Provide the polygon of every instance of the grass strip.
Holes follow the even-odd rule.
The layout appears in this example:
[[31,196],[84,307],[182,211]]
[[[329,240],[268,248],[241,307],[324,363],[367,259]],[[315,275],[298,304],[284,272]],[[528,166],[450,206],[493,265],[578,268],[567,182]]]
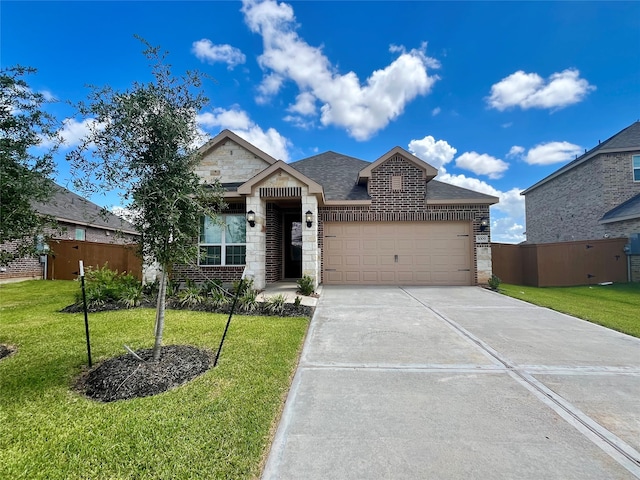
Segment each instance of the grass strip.
[[[89,400],[72,390],[71,386],[87,364],[83,314],[59,314],[60,309],[72,302],[78,283],[58,281],[30,281],[0,286],[0,342],[18,346],[17,353],[0,361],[0,478],[58,479],[79,478],[107,479],[170,478],[256,478],[260,473],[261,461],[270,443],[273,425],[281,409],[300,351],[309,320],[301,318],[235,316],[218,366],[185,385],[157,396],[104,404]],[[124,343],[135,349],[152,347],[153,341],[154,309],[137,309],[89,314],[93,363],[125,353]],[[214,350],[217,346],[228,316],[202,312],[168,311],[164,344],[187,344]]]
[[502,284],[499,289],[500,293],[564,313],[640,338],[640,283],[620,283],[622,284],[564,287],[536,287]]

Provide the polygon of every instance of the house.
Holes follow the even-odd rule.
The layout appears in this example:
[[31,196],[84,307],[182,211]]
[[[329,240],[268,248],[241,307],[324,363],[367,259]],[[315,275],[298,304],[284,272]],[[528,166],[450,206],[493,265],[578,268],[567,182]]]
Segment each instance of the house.
[[559,169],[522,192],[525,197],[527,243],[545,243],[612,238],[625,238],[635,233],[640,233],[640,122],[637,121]]
[[[56,184],[53,196],[47,203],[34,203],[34,208],[39,214],[51,216],[55,220],[57,227],[47,230],[48,243],[43,243],[43,251],[49,252],[49,257],[43,256],[39,258],[27,257],[17,259],[0,269],[0,280],[30,278],[47,278],[47,262],[51,262],[55,253],[60,249],[56,247],[65,241],[89,242],[105,244],[125,245],[137,242],[140,236],[132,225],[128,222],[61,186]],[[103,261],[109,261],[109,257],[105,257]]]
[[201,281],[216,279],[227,282],[239,279],[246,266],[256,288],[264,288],[266,284],[308,275],[318,284],[340,284],[473,285],[486,283],[491,274],[489,206],[498,202],[497,198],[434,180],[437,170],[398,146],[371,162],[332,152],[328,152],[288,164],[272,157],[230,131],[225,130],[200,148],[201,160],[196,171],[206,185],[218,180],[223,186],[228,207],[223,214],[225,228],[208,218],[202,218],[198,261],[191,265],[174,265],[173,278]]

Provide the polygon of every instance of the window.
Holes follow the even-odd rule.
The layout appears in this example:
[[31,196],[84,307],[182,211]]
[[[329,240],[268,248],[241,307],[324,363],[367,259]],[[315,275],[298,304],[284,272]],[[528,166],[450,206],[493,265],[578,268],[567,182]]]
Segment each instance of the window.
[[636,182],[640,182],[640,155],[632,155],[633,180]]
[[76,228],[75,231],[75,240],[82,241],[86,240],[85,239],[85,233],[86,235],[85,229],[81,228]]
[[222,217],[223,225],[205,216],[201,217],[199,251],[199,265],[209,266],[212,265],[244,265],[246,257],[246,220],[244,215],[226,215]]

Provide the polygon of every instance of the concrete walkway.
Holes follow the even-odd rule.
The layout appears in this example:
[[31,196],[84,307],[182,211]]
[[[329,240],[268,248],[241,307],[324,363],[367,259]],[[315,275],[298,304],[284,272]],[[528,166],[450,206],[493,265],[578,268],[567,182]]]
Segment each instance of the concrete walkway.
[[325,287],[309,331],[301,359],[265,469],[263,479],[519,479],[640,479],[640,340],[577,319],[475,287]]

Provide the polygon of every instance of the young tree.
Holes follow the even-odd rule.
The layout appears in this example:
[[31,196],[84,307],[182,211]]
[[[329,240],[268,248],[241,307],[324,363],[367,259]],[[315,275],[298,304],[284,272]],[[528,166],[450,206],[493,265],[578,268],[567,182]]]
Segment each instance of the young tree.
[[109,86],[98,88],[93,86],[88,102],[83,102],[77,107],[84,118],[92,118],[90,131],[77,148],[66,156],[71,161],[77,187],[86,192],[125,189],[123,197],[126,207],[136,213],[132,221],[142,235],[141,250],[144,259],[157,262],[161,268],[160,287],[157,306],[153,358],[157,361],[160,357],[164,324],[167,277],[174,263],[190,263],[196,257],[200,218],[203,213],[213,217],[222,207],[222,193],[219,185],[202,185],[194,169],[200,159],[195,147],[200,138],[195,117],[208,101],[200,90],[202,79],[200,74],[192,72],[177,78],[172,75],[170,65],[163,63],[167,53],[160,54],[159,49],[140,39],[146,47],[143,55],[153,62],[152,71],[154,80],[148,83],[135,82],[131,88],[122,92],[115,91]]
[[[39,236],[44,234],[45,227],[51,224],[51,219],[36,213],[33,203],[46,201],[53,195],[54,185],[50,179],[54,171],[53,153],[58,143],[56,134],[57,124],[53,116],[43,111],[42,107],[47,101],[43,94],[32,91],[24,79],[26,75],[35,73],[35,69],[29,67],[15,66],[0,71],[0,265],[5,265],[16,258],[35,254]],[[36,154],[45,144],[53,145],[41,154]]]

